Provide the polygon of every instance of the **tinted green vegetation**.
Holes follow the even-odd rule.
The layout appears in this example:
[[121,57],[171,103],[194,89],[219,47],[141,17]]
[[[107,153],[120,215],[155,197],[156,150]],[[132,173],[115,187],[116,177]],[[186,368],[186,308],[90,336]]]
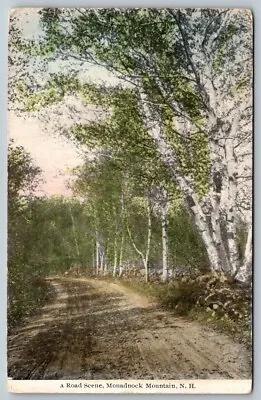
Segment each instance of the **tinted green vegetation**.
[[[34,166],[30,157],[22,148],[9,147],[9,307],[11,318],[16,319],[35,310],[44,299],[46,291],[35,292],[42,278],[48,275],[67,272],[74,267],[85,274],[141,277],[147,283],[154,280],[160,282],[154,289],[164,305],[184,316],[209,304],[199,304],[203,289],[209,283],[192,278],[194,273],[204,276],[206,269],[211,277],[219,278],[216,289],[228,289],[236,296],[238,284],[250,285],[252,274],[252,244],[251,197],[242,183],[251,180],[251,173],[239,163],[238,148],[250,145],[252,96],[251,89],[251,23],[248,12],[213,9],[41,9],[39,13],[42,36],[30,41],[23,39],[14,31],[10,42],[14,52],[37,59],[46,64],[62,59],[75,61],[66,74],[61,70],[54,74],[46,74],[43,82],[36,84],[28,71],[27,79],[18,81],[15,90],[16,97],[25,112],[47,111],[47,124],[50,118],[49,110],[59,113],[55,107],[69,97],[83,102],[80,106],[100,111],[99,117],[90,123],[81,118],[68,129],[61,124],[57,127],[57,134],[62,134],[86,151],[86,162],[72,172],[75,178],[72,185],[74,198],[36,198],[33,194],[40,171]],[[113,74],[118,83],[85,81],[79,78],[84,63],[90,63]],[[219,303],[213,315],[225,321],[226,312],[219,314]],[[226,288],[227,278],[233,286]]]
[[[22,147],[17,148],[12,143],[9,147],[9,211],[8,234],[8,312],[11,325],[26,315],[36,311],[49,295],[49,290],[43,278],[51,274],[63,273],[74,267],[79,267],[87,274],[99,274],[103,275],[114,272],[118,275],[121,269],[124,275],[133,269],[143,267],[141,258],[133,246],[133,240],[142,252],[146,250],[147,216],[142,184],[125,175],[123,184],[123,171],[111,161],[95,161],[76,171],[75,191],[82,196],[81,200],[58,197],[38,198],[32,194],[40,178],[40,170],[35,166],[29,154]],[[179,203],[174,203],[175,207],[170,208],[167,231],[169,239],[169,271],[175,270],[178,265],[200,267],[205,267],[207,259],[203,246],[185,211]],[[160,217],[152,208],[151,212],[152,224],[152,235],[148,263],[149,272],[152,277],[156,270],[161,275],[162,262],[161,227]],[[97,231],[99,235],[99,252],[97,260]],[[183,252],[183,245],[188,249]],[[131,237],[127,234],[131,231]]]

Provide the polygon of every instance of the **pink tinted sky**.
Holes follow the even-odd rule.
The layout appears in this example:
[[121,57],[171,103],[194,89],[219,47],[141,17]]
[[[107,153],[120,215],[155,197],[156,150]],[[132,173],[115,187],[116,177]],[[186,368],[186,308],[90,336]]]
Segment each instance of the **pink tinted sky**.
[[[31,155],[36,163],[43,171],[42,176],[45,182],[40,184],[38,190],[38,194],[55,195],[55,194],[70,195],[70,191],[67,189],[66,185],[69,175],[66,169],[79,165],[82,161],[74,146],[70,144],[57,135],[55,137],[43,131],[40,123],[37,118],[22,118],[17,116],[14,112],[10,112],[9,117],[8,136],[13,139],[17,145],[22,145]],[[21,30],[23,38],[27,39],[31,39],[40,33],[38,9],[16,9],[11,12],[17,16],[16,25]]]
[[67,169],[74,167],[82,163],[82,159],[77,152],[74,146],[57,135],[57,137],[52,136],[42,131],[41,126],[37,120],[32,118],[25,120],[11,112],[9,115],[9,137],[14,139],[16,145],[22,145],[31,154],[36,164],[44,171],[42,176],[45,182],[41,183],[38,190],[38,194],[45,194],[49,196],[57,194],[64,195],[70,195],[70,191],[66,188],[66,181],[68,180],[69,176]]
[[[9,137],[15,140],[16,145],[22,145],[28,151],[29,151],[35,162],[43,171],[43,178],[46,182],[41,184],[38,192],[49,195],[59,194],[70,195],[70,191],[66,188],[66,182],[69,177],[67,169],[80,165],[83,162],[75,147],[57,134],[51,133],[56,131],[57,126],[64,127],[72,126],[73,123],[87,123],[104,117],[104,110],[99,110],[90,105],[86,106],[80,101],[75,98],[67,98],[64,104],[60,104],[60,119],[51,107],[48,111],[51,124],[44,127],[38,118],[29,117],[21,118],[13,112],[9,112]],[[41,81],[47,79],[49,73],[64,73],[64,71],[77,70],[79,79],[90,82],[114,85],[119,83],[116,77],[111,74],[103,68],[92,65],[87,62],[82,65],[76,61],[70,59],[63,61],[58,58],[48,62],[47,71],[43,71],[41,66],[36,59],[32,59],[32,64],[29,63],[28,71]],[[17,18],[15,24],[21,31],[23,39],[31,39],[39,37],[42,34],[39,22],[38,8],[25,9],[21,8],[11,11]],[[75,108],[79,111],[73,115],[69,113],[66,104]],[[11,75],[16,75],[16,66],[13,72],[10,66],[10,71]]]

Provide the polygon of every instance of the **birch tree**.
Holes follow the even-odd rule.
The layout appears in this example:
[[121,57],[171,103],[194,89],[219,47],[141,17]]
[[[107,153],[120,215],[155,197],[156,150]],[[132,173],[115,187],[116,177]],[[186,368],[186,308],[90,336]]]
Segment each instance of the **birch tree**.
[[[165,187],[158,187],[153,190],[153,206],[155,213],[159,216],[161,224],[161,228],[162,234],[161,232],[162,242],[162,281],[165,282],[168,280],[169,263],[168,262],[168,229],[167,231],[168,220],[169,204],[170,200],[169,195]],[[175,234],[175,232],[172,233]]]
[[[90,62],[103,67],[112,72],[130,87],[137,100],[139,114],[161,161],[166,167],[173,182],[180,190],[185,205],[204,243],[212,270],[219,273],[224,272],[243,281],[248,281],[251,275],[252,254],[251,233],[249,234],[243,260],[240,259],[236,236],[237,232],[237,214],[238,182],[242,176],[235,150],[241,144],[251,140],[252,118],[252,17],[250,11],[233,9],[76,9],[70,10],[46,9],[41,12],[46,45],[53,46],[57,55]],[[250,223],[249,232],[253,229]]]
[[82,167],[75,170],[74,173],[77,178],[73,185],[75,194],[81,196],[84,200],[86,205],[89,209],[93,219],[92,227],[93,233],[93,238],[95,243],[96,263],[96,272],[106,273],[108,265],[114,265],[114,276],[118,265],[118,258],[121,250],[121,258],[123,250],[120,249],[120,244],[124,229],[123,224],[123,213],[121,200],[122,192],[121,184],[122,178],[121,172],[113,160],[100,157],[97,159],[87,163]]
[[[97,157],[106,157],[112,160],[116,160],[118,167],[123,171],[122,186],[122,195],[121,204],[124,205],[124,175],[129,176],[128,180],[135,181],[141,192],[148,193],[143,195],[146,206],[146,210],[148,228],[147,243],[147,247],[144,252],[139,249],[134,240],[128,226],[127,231],[129,237],[135,250],[141,257],[146,273],[146,280],[148,275],[148,259],[150,246],[151,230],[151,217],[152,207],[156,211],[156,215],[160,215],[162,226],[162,240],[163,252],[162,256],[163,264],[163,280],[167,280],[167,232],[166,225],[167,221],[168,195],[167,190],[161,185],[165,185],[173,196],[177,196],[177,191],[175,192],[173,185],[169,184],[169,174],[165,167],[157,156],[151,139],[143,127],[141,119],[139,117],[136,99],[130,91],[117,89],[113,92],[105,89],[101,95],[87,85],[81,87],[80,82],[75,81],[75,84],[78,88],[84,99],[86,99],[111,110],[110,117],[102,121],[94,122],[90,124],[79,124],[74,126],[69,136],[74,138],[83,145],[96,150]],[[114,256],[114,276],[116,273],[118,256],[117,251],[117,245],[120,228],[116,226],[114,247],[115,251]],[[121,207],[121,215],[127,214]],[[122,264],[120,255],[119,261],[119,265]]]

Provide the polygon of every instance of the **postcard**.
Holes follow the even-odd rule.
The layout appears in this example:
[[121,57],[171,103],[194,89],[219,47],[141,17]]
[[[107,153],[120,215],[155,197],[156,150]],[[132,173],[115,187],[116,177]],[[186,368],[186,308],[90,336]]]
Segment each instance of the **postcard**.
[[253,16],[249,9],[221,8],[18,8],[10,11],[9,31],[8,140],[8,367],[7,379],[9,391],[19,393],[250,393],[252,388],[252,224],[253,62]]

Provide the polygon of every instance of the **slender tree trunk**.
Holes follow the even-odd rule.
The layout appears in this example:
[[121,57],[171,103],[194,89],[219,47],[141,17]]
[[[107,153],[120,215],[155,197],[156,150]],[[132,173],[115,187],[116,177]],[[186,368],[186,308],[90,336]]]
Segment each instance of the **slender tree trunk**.
[[99,234],[97,230],[96,232],[96,274],[99,275],[99,271],[100,267],[99,263],[100,261],[100,251]]
[[125,238],[124,236],[124,232],[122,232],[121,244],[120,248],[119,259],[119,276],[122,276],[123,268],[123,251]]
[[162,236],[162,281],[165,282],[168,280],[168,243],[167,224],[167,217],[165,208],[163,207],[161,215]]
[[189,208],[190,212],[192,216],[198,231],[202,239],[206,249],[209,260],[211,270],[215,272],[220,272],[222,269],[220,257],[217,249],[214,242],[213,238],[212,233],[208,224],[207,223],[206,218],[202,211],[201,207],[197,203],[195,198],[195,204]]
[[235,179],[236,173],[236,164],[233,147],[233,141],[226,144],[227,168],[228,189],[227,210],[227,239],[228,243],[229,255],[231,267],[231,273],[234,277],[240,266],[240,258],[238,246],[236,238],[236,220],[235,209],[236,191],[237,191]]
[[178,186],[183,196],[184,202],[190,214],[203,241],[209,258],[210,266],[213,271],[221,271],[221,264],[218,252],[214,243],[211,230],[208,222],[197,197],[195,190],[188,180],[182,174],[178,172],[178,161],[176,152],[166,139],[164,135],[163,123],[159,120],[153,124],[151,123],[155,118],[149,107],[146,93],[141,89],[139,93],[139,98],[141,111],[144,123],[150,135],[154,141],[157,149],[161,157],[162,162],[166,165],[171,175],[173,180]]
[[[215,246],[219,255],[221,269],[227,273],[230,273],[231,269],[230,261],[229,256],[227,252],[228,247],[226,241],[226,237],[224,237],[221,226],[223,217],[221,211],[221,197],[222,189],[224,186],[224,177],[222,171],[222,161],[220,153],[220,149],[216,142],[210,139],[210,156],[211,162],[210,185],[211,185],[210,192],[210,200],[212,209],[211,212],[211,221],[212,235]],[[213,126],[215,123],[213,120]]]
[[123,254],[125,238],[124,227],[125,229],[125,211],[124,192],[123,185],[122,183],[121,196],[121,240],[119,256],[119,275],[121,278],[123,271]]
[[69,202],[69,207],[71,219],[72,222],[73,234],[75,245],[77,256],[78,258],[78,262],[80,259],[80,253],[78,243],[76,232],[75,225],[74,217],[73,216],[70,203]]
[[149,281],[148,264],[149,257],[150,251],[151,239],[152,231],[151,210],[150,201],[148,196],[146,196],[146,200],[147,220],[147,229],[148,227],[147,234],[147,242],[145,255],[141,250],[139,250],[135,243],[133,239],[128,225],[127,226],[127,231],[132,244],[137,253],[140,255],[144,266],[145,272],[145,281],[147,282]]
[[93,272],[94,276],[96,271],[96,267],[95,252],[95,244],[94,242],[93,252],[92,259]]
[[250,281],[252,274],[252,223],[249,228],[246,245],[245,249],[244,260],[243,264],[242,265],[239,269],[236,275],[236,279],[240,280],[240,281],[248,283]]
[[106,251],[104,251],[104,261],[103,274],[105,275],[107,274],[108,266],[108,259],[107,261]]
[[123,252],[124,244],[125,240],[124,233],[122,233],[121,245],[120,248],[119,261],[119,265],[122,265],[123,263]]
[[[155,119],[154,115],[150,108],[147,96],[141,87],[139,94],[139,100],[142,118],[147,129],[155,144],[163,162],[169,170],[173,180],[179,187],[188,210],[194,221],[199,234],[203,240],[208,256],[211,270],[215,272],[220,272],[225,269],[232,276],[234,276],[239,267],[239,253],[236,238],[235,205],[236,189],[235,177],[236,175],[236,166],[235,157],[233,151],[233,142],[229,141],[226,146],[226,155],[227,177],[221,176],[221,187],[227,178],[228,198],[225,205],[226,221],[226,246],[222,237],[221,228],[221,219],[219,213],[219,209],[220,195],[215,188],[215,197],[206,199],[205,204],[203,200],[199,201],[195,191],[193,182],[188,178],[179,172],[177,155],[175,151],[168,142],[165,136],[162,122],[158,115],[156,123],[152,124]],[[238,123],[239,113],[238,117],[234,120],[230,135],[231,137],[235,136]],[[212,203],[210,212],[211,217],[209,222],[209,203]],[[212,147],[212,158],[215,158],[215,152]],[[203,211],[206,207],[207,212]],[[212,124],[215,125],[215,120]]]
[[105,271],[106,271],[107,265],[107,261],[106,254],[102,237],[98,231],[96,231],[96,266],[97,274],[102,273]]
[[115,233],[114,248],[114,261],[113,274],[114,278],[116,276],[117,268],[118,257],[117,246],[117,240],[116,235]]
[[149,280],[148,262],[149,258],[150,248],[151,242],[152,228],[151,211],[151,207],[149,198],[148,195],[146,199],[147,211],[148,230],[147,241],[147,246],[145,260],[145,279],[147,283]]
[[104,254],[100,246],[100,271],[102,274],[104,267]]
[[[240,260],[236,237],[236,225],[235,210],[237,187],[236,189],[237,163],[234,148],[240,121],[245,110],[252,106],[252,101],[239,107],[233,120],[228,122],[231,127],[230,132],[217,132],[219,123],[217,116],[215,115],[216,105],[216,89],[210,80],[209,85],[210,95],[208,100],[211,104],[208,111],[208,140],[210,147],[212,172],[221,172],[221,187],[226,186],[228,197],[224,205],[223,211],[226,216],[226,225],[223,229],[221,225],[222,218],[219,211],[220,194],[216,191],[214,197],[207,196],[205,204],[202,208],[202,201],[198,201],[194,182],[192,178],[183,175],[179,168],[179,162],[177,154],[166,138],[162,121],[160,115],[155,114],[155,110],[151,108],[148,96],[143,87],[142,81],[139,76],[136,80],[137,88],[139,85],[138,99],[141,116],[147,129],[149,134],[153,140],[163,162],[168,169],[174,181],[180,189],[185,203],[190,214],[193,218],[197,229],[204,243],[208,256],[211,269],[215,272],[220,272],[225,270],[232,278],[236,274],[240,267]],[[171,105],[175,111],[179,109],[179,105],[172,101],[161,82],[160,77],[156,77],[159,88],[163,96],[167,96],[169,98]],[[224,150],[224,154],[220,156],[220,147],[217,140],[213,140],[213,134],[215,134],[215,139],[225,136],[227,138]],[[182,133],[182,126],[177,129]],[[225,235],[222,234],[222,229],[226,231]],[[213,161],[217,164],[213,166]],[[250,261],[251,256],[247,257]],[[223,187],[220,191],[224,191]]]

